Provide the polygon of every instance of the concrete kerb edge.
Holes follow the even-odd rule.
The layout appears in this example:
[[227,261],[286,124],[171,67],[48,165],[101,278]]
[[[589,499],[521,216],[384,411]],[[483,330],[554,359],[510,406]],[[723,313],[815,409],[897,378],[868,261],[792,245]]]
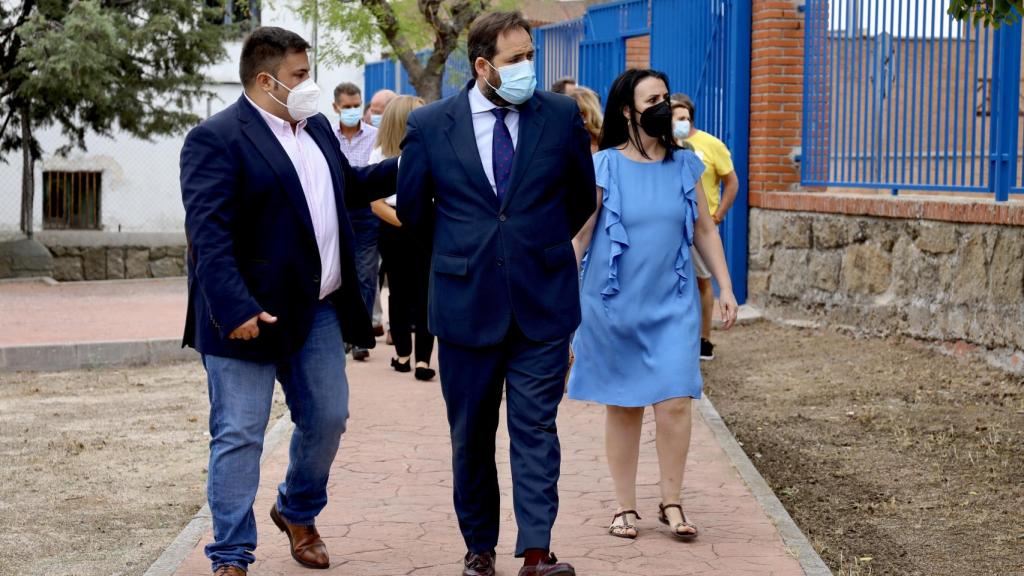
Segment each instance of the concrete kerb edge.
[[[171,543],[146,571],[142,576],[172,576],[183,562],[193,551],[200,540],[212,526],[212,518],[208,503],[200,509]],[[279,418],[265,437],[263,451],[260,462],[261,466],[264,462],[274,451],[278,445],[290,435],[293,425],[287,412]]]
[[703,395],[697,405],[702,417],[744,481],[750,488],[756,500],[775,525],[786,546],[798,560],[805,576],[832,576],[832,572],[814,549],[805,535],[799,528],[738,443],[707,396]]
[[33,371],[57,371],[116,366],[135,365],[147,365],[161,362],[190,360],[196,357],[196,353],[190,349],[183,349],[178,339],[111,341],[29,345],[20,346],[0,347],[0,372]]

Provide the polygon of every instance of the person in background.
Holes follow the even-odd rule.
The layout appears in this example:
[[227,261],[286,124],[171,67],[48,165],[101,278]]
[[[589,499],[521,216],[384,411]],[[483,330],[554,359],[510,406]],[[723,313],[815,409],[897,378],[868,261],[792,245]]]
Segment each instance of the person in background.
[[557,80],[552,84],[550,91],[556,93],[564,95],[568,95],[577,87],[577,82],[575,78],[571,77],[564,77]]
[[601,109],[599,97],[594,91],[588,88],[581,86],[572,91],[571,96],[576,102],[581,112],[583,118],[584,126],[590,135],[590,144],[592,153],[596,153],[599,148],[599,143],[603,122],[603,117]]
[[[437,373],[429,366],[434,346],[434,337],[428,329],[427,309],[430,262],[430,239],[414,233],[411,227],[403,227],[396,213],[397,194],[375,202],[370,206],[381,221],[379,245],[383,265],[386,269],[389,289],[389,325],[397,356],[390,364],[398,372],[412,371],[411,358],[413,351],[412,326],[415,325],[415,378],[419,380],[431,380]],[[370,162],[375,163],[399,156],[409,113],[425,104],[422,98],[410,96],[398,96],[386,107],[378,134],[377,145],[371,154]]]
[[394,98],[398,97],[397,93],[389,89],[382,89],[374,93],[366,109],[364,117],[364,122],[368,123],[375,127],[379,127],[384,111],[388,105]]
[[578,263],[589,250],[581,281],[582,320],[574,339],[575,363],[569,377],[569,397],[606,405],[606,451],[618,505],[608,530],[614,537],[637,538],[636,479],[643,417],[646,406],[653,406],[660,481],[659,521],[669,526],[671,536],[691,541],[699,532],[683,511],[680,494],[690,442],[693,398],[700,398],[703,383],[699,366],[699,304],[690,250],[695,245],[710,266],[721,287],[721,310],[725,329],[731,327],[738,310],[721,244],[699,184],[703,166],[692,150],[680,149],[673,139],[667,75],[657,71],[631,69],[614,80],[607,102],[600,151],[594,155],[598,207],[573,242]]
[[[384,111],[387,106],[398,94],[389,89],[382,89],[374,93],[364,113],[363,121],[375,127],[379,127]],[[381,266],[378,271],[377,285],[372,312],[372,319],[375,336],[383,336],[385,331],[383,324],[383,312],[380,299],[380,292],[384,285],[386,270]],[[390,333],[386,344],[391,344]]]
[[[712,219],[717,227],[721,224],[736,199],[739,183],[728,148],[721,140],[694,127],[695,107],[691,99],[684,94],[676,93],[671,97],[673,116],[673,136],[681,146],[684,141],[692,147],[705,166],[705,170],[702,176],[702,184],[708,203]],[[712,275],[700,253],[694,252],[694,262],[701,298],[701,360],[708,361],[714,359],[714,345],[710,342],[714,301]]]
[[[334,111],[341,116],[336,134],[342,152],[353,166],[359,167],[366,166],[377,136],[377,129],[363,121],[364,114],[361,90],[354,84],[346,82],[338,85],[335,89]],[[371,316],[377,292],[379,256],[377,246],[379,222],[369,206],[350,206],[349,210],[357,241],[356,248],[357,268],[359,287]],[[351,350],[353,359],[362,361],[369,357],[369,349],[355,345]],[[380,325],[374,321],[374,326]]]

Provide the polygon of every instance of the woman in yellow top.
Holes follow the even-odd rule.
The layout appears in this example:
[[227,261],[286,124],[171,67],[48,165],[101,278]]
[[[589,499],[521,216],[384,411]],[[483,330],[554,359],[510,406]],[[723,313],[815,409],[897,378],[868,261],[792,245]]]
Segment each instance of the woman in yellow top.
[[[692,126],[696,106],[689,97],[679,92],[670,96],[673,115],[673,135],[680,146],[685,141],[695,152],[705,165],[701,183],[708,202],[709,210],[716,227],[724,220],[737,195],[739,183],[731,158],[730,152],[724,143],[715,137]],[[700,359],[705,361],[714,359],[713,346],[710,340],[714,299],[711,272],[699,254],[695,250],[693,256],[695,272],[698,278],[702,312],[701,325]]]

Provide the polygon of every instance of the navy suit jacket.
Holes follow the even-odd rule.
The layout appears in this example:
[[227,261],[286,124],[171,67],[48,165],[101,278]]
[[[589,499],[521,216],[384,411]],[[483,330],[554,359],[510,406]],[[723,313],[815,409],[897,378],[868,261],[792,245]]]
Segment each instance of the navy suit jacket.
[[[187,136],[180,157],[180,175],[188,244],[189,300],[183,344],[206,354],[264,362],[276,362],[299,350],[306,341],[319,300],[321,265],[312,223],[300,181],[289,158],[257,110],[243,95],[238,101],[194,128]],[[394,192],[396,168],[394,159],[368,168],[352,168],[342,153],[330,122],[321,114],[309,118],[305,128],[325,156],[331,172],[338,215],[342,287],[329,297],[336,305],[345,341],[371,348],[374,342],[368,311],[359,294],[354,258],[354,236],[347,210]],[[247,341],[229,339],[228,334],[262,310],[279,318],[275,325],[260,324],[260,337]]]
[[588,135],[573,99],[541,91],[517,108],[520,114],[518,138],[508,190],[500,204],[485,175],[476,142],[468,96],[470,84],[457,95],[416,110],[409,117],[398,178],[398,219],[405,225],[432,227],[433,250],[429,308],[429,329],[442,340],[465,346],[489,346],[503,341],[513,320],[528,339],[547,342],[567,336],[579,325],[580,315],[577,268],[571,240],[596,208],[596,186]]

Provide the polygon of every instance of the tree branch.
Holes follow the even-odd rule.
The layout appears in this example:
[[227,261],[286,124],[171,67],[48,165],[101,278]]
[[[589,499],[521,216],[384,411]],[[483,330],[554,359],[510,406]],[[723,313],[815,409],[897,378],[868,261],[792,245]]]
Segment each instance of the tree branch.
[[403,36],[400,27],[396,14],[387,0],[360,0],[361,4],[371,11],[377,21],[379,28],[394,51],[396,56],[405,68],[411,78],[418,77],[423,73],[424,67],[416,56],[415,51]]

